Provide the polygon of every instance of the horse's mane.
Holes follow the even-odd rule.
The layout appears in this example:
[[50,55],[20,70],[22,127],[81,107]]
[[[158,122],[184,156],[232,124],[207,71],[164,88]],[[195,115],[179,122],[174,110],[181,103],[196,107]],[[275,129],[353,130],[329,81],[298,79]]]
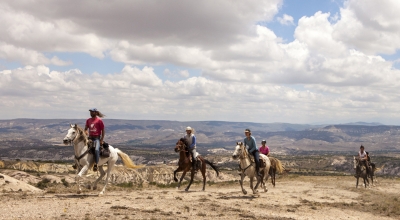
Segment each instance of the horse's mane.
[[189,147],[189,144],[187,139],[185,138],[180,138],[180,141],[184,143],[186,147]]
[[82,128],[77,125],[76,126],[76,130],[78,131],[79,135],[78,141],[80,141],[78,142],[84,141],[84,143],[86,146],[88,142],[88,138],[86,134]]
[[241,147],[243,147],[244,151],[243,149],[243,156],[247,157],[248,156],[248,152],[246,148],[247,147],[245,147],[243,142],[239,142]]

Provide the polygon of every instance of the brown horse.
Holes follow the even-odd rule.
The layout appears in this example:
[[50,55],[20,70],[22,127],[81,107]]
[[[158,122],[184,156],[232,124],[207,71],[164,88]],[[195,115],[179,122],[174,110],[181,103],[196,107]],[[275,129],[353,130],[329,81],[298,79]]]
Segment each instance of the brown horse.
[[194,177],[196,171],[200,170],[203,177],[203,186],[202,190],[204,191],[205,190],[206,178],[205,174],[206,172],[206,164],[210,165],[216,172],[218,177],[219,173],[219,170],[217,166],[205,159],[199,155],[196,157],[198,165],[197,166],[197,170],[194,170],[192,166],[192,162],[190,161],[191,157],[188,152],[188,144],[186,139],[182,138],[176,143],[175,152],[180,152],[180,156],[178,164],[179,167],[174,171],[174,181],[178,183],[178,179],[176,177],[176,173],[179,172],[183,171],[183,172],[177,187],[179,189],[180,186],[183,179],[188,171],[191,171],[191,178],[189,183],[185,191],[188,191],[193,181]]
[[367,184],[369,185],[368,175],[367,174],[367,170],[366,166],[363,163],[362,164],[360,159],[356,157],[353,157],[353,165],[356,172],[355,176],[357,180],[356,183],[356,188],[358,188],[359,178],[361,177],[363,179],[365,188],[367,188]]
[[[274,157],[270,156],[267,157],[270,159],[271,165],[268,173],[271,177],[271,182],[274,188],[275,186],[276,173],[281,174],[285,171],[288,172],[290,171],[288,169],[287,171],[283,165],[282,165],[281,161]],[[261,186],[263,186],[265,185],[264,180],[264,178],[262,178],[261,181]],[[264,172],[261,172],[262,176],[266,175],[264,173]]]

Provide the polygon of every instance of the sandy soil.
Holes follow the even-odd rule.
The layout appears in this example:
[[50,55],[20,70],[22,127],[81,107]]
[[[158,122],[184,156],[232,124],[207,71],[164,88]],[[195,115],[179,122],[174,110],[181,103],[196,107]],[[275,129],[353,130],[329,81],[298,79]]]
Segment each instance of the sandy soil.
[[[379,179],[379,183],[374,187],[367,189],[361,188],[355,189],[355,177],[300,177],[290,176],[277,179],[277,183],[275,188],[268,182],[268,192],[260,192],[257,196],[250,193],[248,181],[244,183],[249,194],[243,195],[238,182],[230,182],[207,185],[205,192],[201,191],[201,184],[193,184],[189,192],[184,191],[185,185],[180,189],[151,187],[140,189],[109,187],[105,195],[101,197],[96,196],[100,189],[94,191],[86,190],[83,194],[69,193],[51,193],[43,191],[34,192],[22,191],[6,192],[0,193],[1,203],[0,219],[196,219],[333,219],[399,219],[400,215],[386,214],[387,208],[379,208],[377,204],[385,202],[385,196],[396,199],[400,197],[400,181],[391,179]],[[376,201],[361,201],[362,197],[369,198]]]

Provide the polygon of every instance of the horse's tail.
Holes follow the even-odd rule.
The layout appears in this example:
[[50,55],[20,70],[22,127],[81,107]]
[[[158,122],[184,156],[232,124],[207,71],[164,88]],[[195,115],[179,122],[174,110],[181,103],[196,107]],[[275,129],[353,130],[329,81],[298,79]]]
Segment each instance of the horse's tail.
[[127,154],[123,153],[122,151],[117,148],[115,148],[116,151],[118,155],[121,159],[124,165],[125,166],[129,168],[137,169],[142,168],[146,165],[135,165],[135,164],[130,158]]
[[205,159],[204,158],[205,163],[209,165],[214,169],[217,174],[218,177],[219,175],[219,169],[216,165],[209,161]]
[[377,172],[383,169],[385,165],[383,165],[379,168],[374,167],[373,170],[374,168],[374,172]]
[[278,174],[281,174],[286,170],[283,166],[281,162],[281,161],[276,158],[272,157],[270,157],[270,161],[271,159],[274,160],[275,164],[274,162],[276,171]]

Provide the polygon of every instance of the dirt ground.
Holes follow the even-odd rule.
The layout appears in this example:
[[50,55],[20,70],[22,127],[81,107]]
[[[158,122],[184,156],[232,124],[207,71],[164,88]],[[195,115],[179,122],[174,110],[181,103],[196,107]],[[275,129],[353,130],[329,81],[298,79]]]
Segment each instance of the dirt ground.
[[201,184],[197,183],[190,188],[189,192],[184,192],[185,184],[181,189],[171,188],[162,188],[152,185],[142,188],[135,188],[110,186],[104,196],[98,198],[99,189],[92,191],[86,190],[81,194],[73,193],[74,186],[69,187],[67,191],[54,189],[35,192],[17,191],[0,193],[1,203],[0,219],[350,219],[400,219],[400,179],[390,179],[378,178],[378,182],[375,187],[365,189],[364,187],[355,188],[355,178],[351,176],[331,177],[289,176],[277,179],[276,188],[272,187],[271,183],[267,184],[268,192],[260,191],[259,195],[253,195],[249,189],[249,183],[245,181],[245,187],[249,194],[243,195],[238,182],[231,181],[223,183],[218,183],[206,186],[206,191],[201,191]]

